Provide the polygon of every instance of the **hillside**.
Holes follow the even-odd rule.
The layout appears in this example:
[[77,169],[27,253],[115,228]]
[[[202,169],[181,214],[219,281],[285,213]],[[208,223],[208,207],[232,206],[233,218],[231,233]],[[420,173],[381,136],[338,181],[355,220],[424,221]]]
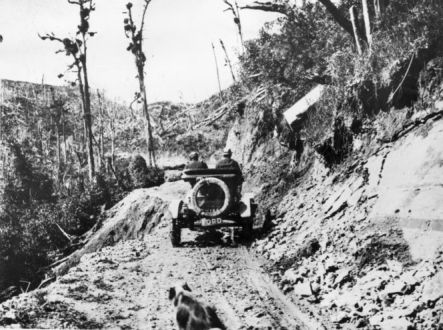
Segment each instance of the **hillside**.
[[[107,212],[101,226],[91,232],[90,242],[55,270],[60,274],[55,283],[2,304],[0,309],[2,325],[51,328],[92,328],[127,327],[169,328],[173,326],[173,309],[167,298],[167,289],[177,281],[186,280],[199,296],[215,305],[224,322],[232,329],[269,326],[276,328],[361,328],[404,329],[408,327],[427,329],[441,323],[443,294],[442,237],[440,226],[442,210],[434,196],[440,196],[441,185],[435,185],[441,178],[443,115],[442,111],[429,114],[414,124],[414,128],[397,140],[369,152],[366,158],[357,150],[354,159],[333,174],[318,161],[295,189],[289,191],[277,208],[274,227],[248,249],[231,243],[220,235],[212,237],[204,234],[186,234],[183,247],[174,250],[170,245],[168,234],[170,219],[162,206],[188,189],[186,183],[168,183],[161,187],[135,191]],[[413,161],[405,161],[416,147],[425,155]]]
[[[9,206],[0,213],[0,263],[0,284],[9,288],[0,294],[0,326],[34,328],[82,328],[169,329],[175,327],[175,308],[167,296],[168,287],[186,280],[198,298],[215,306],[227,329],[440,329],[443,325],[443,143],[443,5],[437,1],[405,1],[373,2],[343,1],[338,8],[329,1],[303,2],[299,5],[279,0],[254,3],[252,10],[278,11],[283,16],[264,26],[257,39],[245,41],[239,59],[238,82],[198,104],[159,102],[148,105],[159,168],[145,164],[148,152],[141,104],[120,105],[98,92],[93,94],[94,152],[99,164],[96,176],[89,180],[79,97],[69,88],[7,81],[2,113],[3,181],[2,203]],[[173,248],[169,237],[172,223],[168,207],[175,199],[184,199],[191,186],[179,177],[190,152],[196,150],[211,167],[221,158],[223,148],[230,148],[244,175],[242,194],[252,193],[257,204],[253,237],[248,241],[239,230],[184,231],[181,246]],[[232,6],[241,37],[240,18]]]
[[[443,137],[443,83],[429,99],[430,106],[389,131],[391,138],[386,143],[386,131],[378,131],[379,139],[374,139],[374,131],[364,130],[353,138],[352,154],[339,167],[329,168],[321,155],[311,154],[312,160],[303,162],[307,168],[289,181],[285,171],[296,150],[283,157],[284,147],[275,139],[262,139],[249,157],[239,157],[249,178],[246,187],[253,187],[259,198],[271,197],[274,227],[264,232],[256,222],[258,238],[249,249],[234,245],[223,236],[209,237],[202,234],[186,234],[182,249],[171,249],[168,236],[169,218],[164,208],[171,199],[181,196],[188,188],[186,183],[168,183],[161,187],[135,191],[103,215],[102,222],[88,233],[88,243],[53,271],[59,274],[55,283],[2,304],[2,324],[12,326],[97,328],[119,327],[138,328],[144,325],[153,328],[171,327],[173,320],[171,307],[166,295],[167,287],[179,280],[186,280],[199,296],[217,306],[223,321],[235,330],[255,326],[318,328],[412,328],[425,329],[441,324],[443,308],[441,209],[441,167],[443,152],[440,141]],[[270,170],[258,160],[281,165],[281,173]],[[251,279],[248,285],[239,280],[232,281],[233,272]],[[230,144],[236,156],[242,153],[243,144]],[[236,123],[230,130],[229,136],[238,136]],[[255,177],[257,169],[273,176]],[[277,186],[257,185],[274,179]],[[241,132],[255,130],[253,123]],[[237,123],[244,123],[245,118],[238,118]],[[244,301],[250,301],[251,305],[243,306]],[[131,292],[142,292],[135,296]]]

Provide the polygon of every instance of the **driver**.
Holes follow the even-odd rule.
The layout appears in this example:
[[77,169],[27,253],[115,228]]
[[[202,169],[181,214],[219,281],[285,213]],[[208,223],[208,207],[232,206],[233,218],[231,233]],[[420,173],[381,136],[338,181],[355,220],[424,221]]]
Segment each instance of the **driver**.
[[235,171],[237,175],[233,180],[227,183],[230,189],[234,194],[236,202],[240,199],[241,192],[241,188],[243,180],[242,172],[238,162],[232,159],[232,152],[230,148],[226,148],[223,153],[223,157],[216,165],[216,169],[227,169]]

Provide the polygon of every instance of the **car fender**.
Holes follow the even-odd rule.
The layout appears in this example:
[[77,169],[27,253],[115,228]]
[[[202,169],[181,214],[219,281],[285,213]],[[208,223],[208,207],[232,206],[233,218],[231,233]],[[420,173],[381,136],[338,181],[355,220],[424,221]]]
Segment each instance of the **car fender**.
[[182,200],[174,200],[170,202],[169,207],[169,212],[171,213],[172,219],[177,219],[179,216],[180,209],[183,202]]
[[244,194],[241,199],[240,202],[240,214],[241,218],[248,218],[253,216],[253,202],[254,204],[253,198],[253,194]]

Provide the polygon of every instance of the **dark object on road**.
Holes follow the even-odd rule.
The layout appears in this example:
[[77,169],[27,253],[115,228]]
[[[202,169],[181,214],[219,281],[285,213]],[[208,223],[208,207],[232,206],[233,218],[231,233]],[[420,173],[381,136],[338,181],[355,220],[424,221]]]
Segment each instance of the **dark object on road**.
[[252,239],[254,215],[257,207],[251,194],[245,194],[242,196],[236,191],[232,189],[231,182],[238,182],[240,173],[238,171],[229,169],[202,169],[198,170],[184,170],[182,177],[184,181],[196,180],[196,184],[190,191],[184,200],[176,200],[170,204],[170,211],[172,215],[172,220],[171,241],[174,246],[179,246],[181,241],[181,228],[188,228],[192,230],[212,230],[216,228],[227,227],[242,227],[243,231],[243,236],[247,239]]
[[169,299],[172,300],[177,309],[176,318],[179,330],[201,330],[218,329],[222,330],[226,329],[213,308],[196,300],[196,298],[192,295],[191,290],[186,283],[169,288]]

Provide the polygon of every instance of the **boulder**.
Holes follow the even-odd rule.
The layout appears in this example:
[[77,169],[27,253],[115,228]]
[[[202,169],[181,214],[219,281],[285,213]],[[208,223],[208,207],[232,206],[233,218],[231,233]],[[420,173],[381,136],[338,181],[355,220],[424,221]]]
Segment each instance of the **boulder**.
[[440,271],[433,277],[423,284],[423,294],[422,298],[428,305],[433,304],[438,300],[443,297],[443,271]]
[[308,297],[312,295],[311,286],[309,282],[308,281],[304,281],[306,282],[296,284],[293,288],[295,294],[301,297]]
[[379,325],[382,330],[402,330],[409,329],[411,328],[413,324],[408,320],[405,318],[401,318],[400,317],[396,318],[386,319],[380,322]]
[[334,323],[338,323],[339,324],[347,322],[351,319],[350,314],[344,311],[340,311],[331,317],[331,321]]
[[382,292],[382,295],[386,295],[390,296],[399,295],[403,294],[403,293],[407,286],[405,282],[399,279],[395,279],[388,284]]

